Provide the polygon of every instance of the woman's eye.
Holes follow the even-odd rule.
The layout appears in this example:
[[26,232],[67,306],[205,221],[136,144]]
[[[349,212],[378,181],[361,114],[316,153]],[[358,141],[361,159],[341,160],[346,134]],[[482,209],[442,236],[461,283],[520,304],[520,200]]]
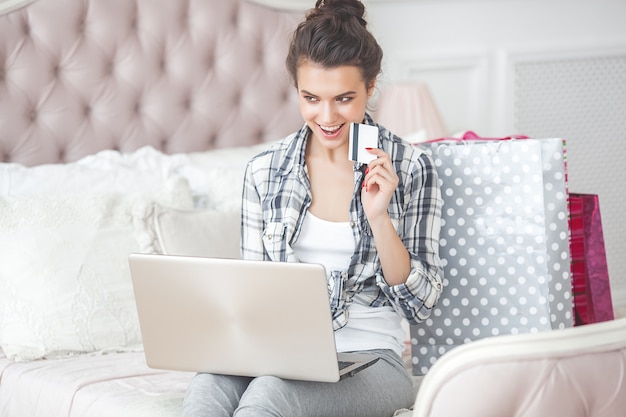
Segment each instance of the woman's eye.
[[352,100],[352,97],[340,97],[336,100],[341,103],[346,103]]
[[319,100],[315,97],[311,96],[304,96],[304,99],[309,102],[316,102]]

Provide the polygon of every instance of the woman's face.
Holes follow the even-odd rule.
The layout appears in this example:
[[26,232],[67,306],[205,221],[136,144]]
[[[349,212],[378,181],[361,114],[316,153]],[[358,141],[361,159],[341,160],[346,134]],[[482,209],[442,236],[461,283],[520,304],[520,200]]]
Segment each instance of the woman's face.
[[369,96],[374,88],[373,83],[368,89],[361,75],[359,68],[354,66],[342,66],[330,69],[326,69],[306,61],[297,68],[297,85],[301,115],[312,131],[315,139],[323,146],[329,149],[336,149],[347,145],[349,137],[349,122],[361,123],[364,117]]

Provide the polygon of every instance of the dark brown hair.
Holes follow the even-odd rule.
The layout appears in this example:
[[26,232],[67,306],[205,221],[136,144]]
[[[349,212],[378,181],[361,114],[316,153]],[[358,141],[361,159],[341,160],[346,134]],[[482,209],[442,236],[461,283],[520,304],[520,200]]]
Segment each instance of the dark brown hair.
[[330,69],[345,65],[358,67],[367,86],[369,88],[380,72],[383,53],[381,48],[374,37],[367,28],[367,23],[364,17],[366,7],[358,0],[317,0],[315,7],[307,12],[305,20],[301,22],[293,33],[286,61],[287,69],[297,87],[297,70],[299,65],[307,61],[321,66]]

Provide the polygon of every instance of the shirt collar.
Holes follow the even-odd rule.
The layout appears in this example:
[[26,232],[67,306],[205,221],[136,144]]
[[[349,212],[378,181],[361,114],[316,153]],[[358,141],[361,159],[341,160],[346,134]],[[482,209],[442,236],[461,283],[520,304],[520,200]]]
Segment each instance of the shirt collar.
[[278,168],[277,173],[279,175],[284,175],[289,174],[293,169],[305,167],[305,156],[307,140],[311,132],[310,128],[305,124],[299,131],[295,133],[293,140],[289,141],[286,149],[285,150],[285,156],[282,163]]

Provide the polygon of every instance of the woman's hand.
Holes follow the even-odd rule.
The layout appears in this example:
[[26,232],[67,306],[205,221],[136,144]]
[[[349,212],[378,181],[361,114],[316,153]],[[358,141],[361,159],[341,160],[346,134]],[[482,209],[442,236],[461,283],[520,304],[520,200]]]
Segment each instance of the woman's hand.
[[389,154],[380,149],[374,148],[367,148],[368,152],[377,156],[377,158],[371,161],[366,169],[366,173],[362,186],[361,197],[365,213],[370,224],[375,222],[380,219],[384,219],[388,218],[388,208],[392,195],[398,184],[399,180],[392,163]]

